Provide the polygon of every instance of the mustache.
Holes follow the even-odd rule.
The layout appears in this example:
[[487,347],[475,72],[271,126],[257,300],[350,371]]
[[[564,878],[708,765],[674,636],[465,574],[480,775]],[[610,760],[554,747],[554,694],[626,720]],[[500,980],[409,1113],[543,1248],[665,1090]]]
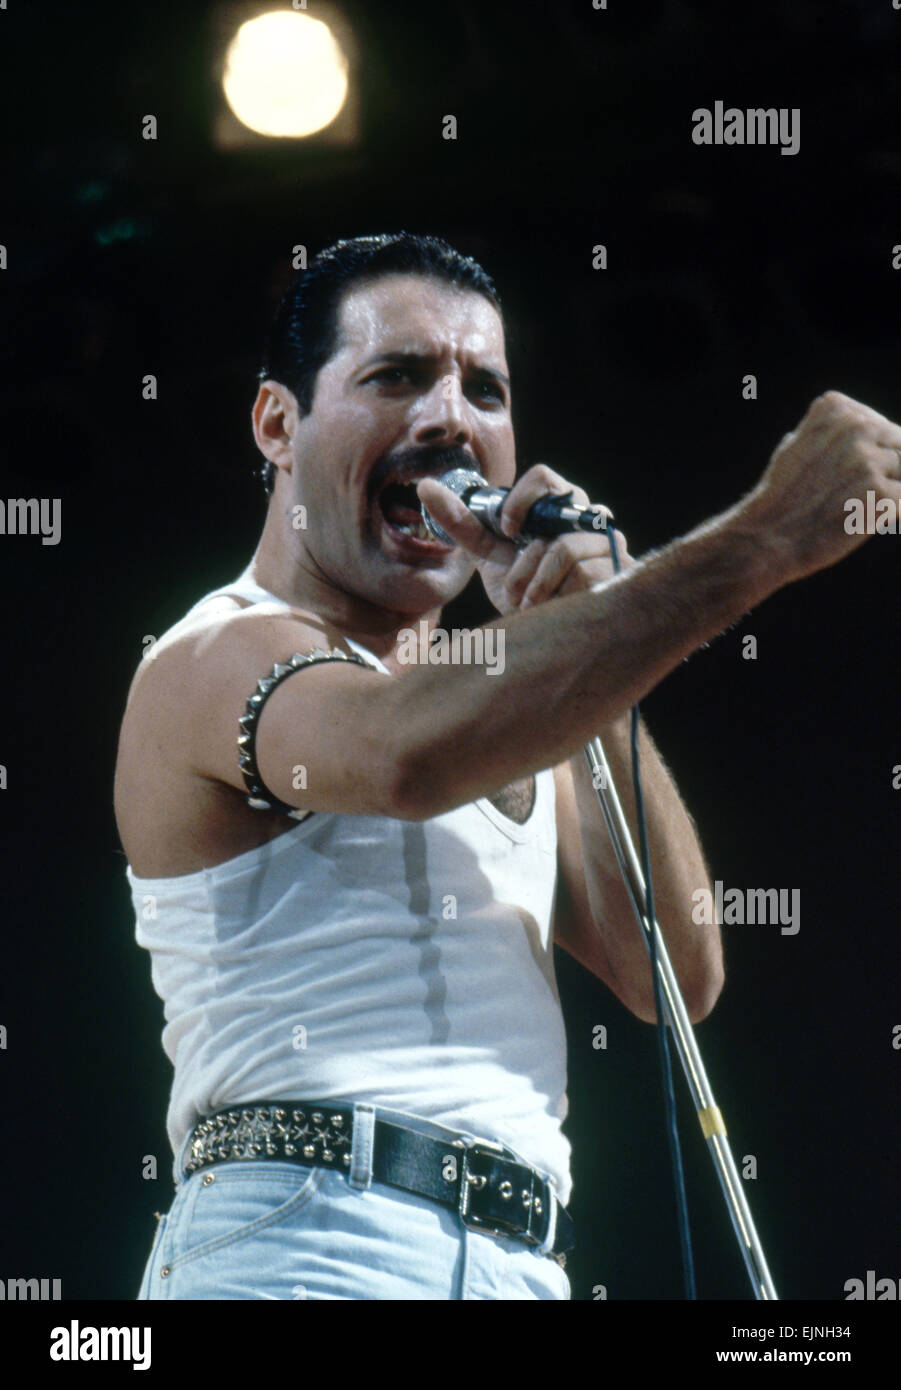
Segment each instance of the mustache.
[[390,478],[404,484],[423,475],[438,477],[456,468],[465,468],[479,470],[477,462],[469,452],[460,445],[437,447],[412,447],[387,456],[375,465],[368,479],[368,490],[370,501],[376,496],[384,482]]

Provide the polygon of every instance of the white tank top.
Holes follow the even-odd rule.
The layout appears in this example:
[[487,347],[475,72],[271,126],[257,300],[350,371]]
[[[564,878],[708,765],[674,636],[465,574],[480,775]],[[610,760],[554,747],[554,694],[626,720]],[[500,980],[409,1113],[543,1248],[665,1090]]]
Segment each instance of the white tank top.
[[[125,868],[136,914],[136,941],[150,951],[153,985],[164,1003],[163,1047],[175,1068],[166,1126],[176,1159],[192,1126],[209,1111],[265,1099],[366,1101],[393,1112],[502,1142],[553,1180],[564,1205],[570,1196],[570,1144],[560,1129],[567,1112],[565,1034],[554,970],[551,922],[556,878],[556,828],[553,772],[537,774],[535,804],[525,824],[515,824],[484,798],[421,823],[374,816],[314,813],[271,841],[214,867],[171,878],[141,879]],[[200,599],[230,593],[255,602],[282,602],[245,576]],[[362,658],[388,675],[385,665],[361,644],[345,639]],[[266,671],[249,673],[248,695]]]

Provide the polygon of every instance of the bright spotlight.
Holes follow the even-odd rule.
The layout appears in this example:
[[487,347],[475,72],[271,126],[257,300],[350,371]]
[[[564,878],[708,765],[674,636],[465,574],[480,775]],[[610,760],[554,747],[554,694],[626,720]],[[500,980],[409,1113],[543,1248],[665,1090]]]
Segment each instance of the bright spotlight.
[[348,93],[348,60],[328,25],[307,15],[293,12],[266,13],[241,25],[227,51],[222,85],[230,108],[245,126],[265,136],[306,137],[329,125],[341,111]]

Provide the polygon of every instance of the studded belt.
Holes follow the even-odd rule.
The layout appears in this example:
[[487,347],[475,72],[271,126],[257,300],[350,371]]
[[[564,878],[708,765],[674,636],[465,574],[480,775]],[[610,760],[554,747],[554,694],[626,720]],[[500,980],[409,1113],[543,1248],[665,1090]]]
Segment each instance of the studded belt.
[[[548,1235],[552,1199],[548,1181],[499,1143],[457,1135],[440,1140],[376,1115],[374,1126],[371,1179],[435,1201],[458,1212],[466,1227],[484,1233],[516,1238],[530,1245],[543,1245]],[[226,1162],[273,1160],[349,1172],[353,1138],[353,1107],[314,1102],[266,1101],[252,1105],[228,1108],[207,1116],[192,1129],[183,1176]],[[556,1234],[550,1256],[562,1265],[573,1246],[573,1223],[565,1209],[557,1202]]]

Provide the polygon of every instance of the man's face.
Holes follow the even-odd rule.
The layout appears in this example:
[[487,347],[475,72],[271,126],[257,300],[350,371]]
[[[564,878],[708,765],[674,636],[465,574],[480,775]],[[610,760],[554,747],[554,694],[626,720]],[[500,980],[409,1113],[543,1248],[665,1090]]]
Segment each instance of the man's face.
[[412,614],[429,612],[459,593],[474,572],[466,552],[423,538],[414,482],[424,476],[438,476],[454,467],[474,467],[492,486],[511,486],[515,478],[515,453],[503,329],[497,310],[480,294],[419,275],[393,274],[348,291],[339,308],[339,347],[317,376],[311,414],[296,421],[292,499],[306,506],[306,529],[296,531],[304,567],[312,563],[329,584],[388,610]]

